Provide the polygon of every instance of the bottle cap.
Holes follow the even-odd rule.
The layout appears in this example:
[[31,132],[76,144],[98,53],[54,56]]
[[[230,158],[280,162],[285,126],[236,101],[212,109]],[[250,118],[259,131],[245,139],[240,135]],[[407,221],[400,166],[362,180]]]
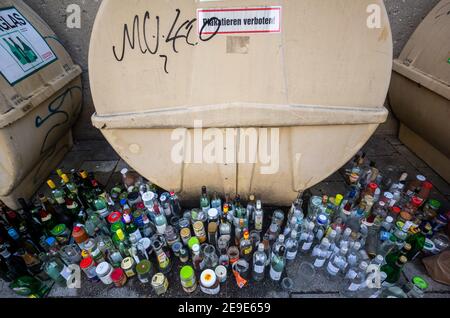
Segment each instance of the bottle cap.
[[412,215],[409,213],[405,211],[404,211],[400,213],[400,216],[403,220],[408,221],[412,220]]
[[278,239],[280,242],[284,242],[285,238],[286,237],[282,234],[280,234]]
[[261,200],[257,200],[256,203],[256,207],[257,209],[261,209],[262,208],[262,204]]
[[55,183],[51,180],[49,180],[48,179],[47,184],[52,190],[56,188],[56,187]]
[[337,194],[335,198],[335,205],[338,206],[339,206],[344,198],[343,195],[339,194]]
[[199,244],[195,244],[192,246],[192,250],[195,254],[199,253],[200,249],[200,245]]
[[375,259],[377,263],[382,264],[384,261],[384,257],[381,255],[377,255]]
[[427,181],[425,181],[422,186],[424,188],[430,190],[433,188],[433,184],[431,182]]
[[126,175],[128,173],[128,169],[127,168],[123,168],[121,171],[122,176],[123,175]]
[[375,183],[370,183],[369,186],[370,189],[374,191],[378,188],[378,185]]
[[118,229],[116,232],[117,236],[120,241],[123,241],[125,239],[125,235],[123,231],[121,230],[123,229]]
[[88,257],[83,259],[80,263],[80,267],[81,269],[85,269],[91,266],[94,262],[93,258],[90,256]]
[[217,218],[219,213],[217,209],[216,208],[212,208],[208,210],[208,217],[211,219],[215,219]]
[[258,247],[258,251],[263,252],[265,249],[265,247],[263,243],[259,243]]
[[322,244],[326,245],[330,244],[330,242],[328,238],[323,238],[322,240]]
[[359,242],[355,242],[353,246],[353,247],[357,252],[361,247],[361,243]]
[[344,253],[344,255],[348,253],[348,247],[346,246],[342,246],[340,250],[343,255]]
[[228,204],[224,204],[223,209],[223,213],[226,214],[230,211],[229,210]]
[[244,231],[244,232],[243,236],[245,240],[248,240],[249,238],[249,232],[248,231]]
[[295,239],[297,237],[298,233],[296,230],[292,230],[291,234],[291,238]]
[[325,225],[328,221],[327,215],[326,217],[324,214],[320,214],[317,219],[318,223],[319,224],[321,225]]
[[56,169],[56,173],[59,174],[57,175],[61,177],[63,173],[62,169]]
[[412,279],[413,284],[419,288],[419,289],[424,290],[428,289],[429,285],[428,284],[422,277],[416,276]]
[[398,215],[401,211],[401,209],[399,207],[395,206],[394,207],[393,206],[391,210],[394,214]]
[[206,269],[208,270],[203,271],[200,278],[202,285],[207,288],[211,288],[216,283],[217,277],[214,271],[210,269]]
[[416,179],[421,182],[425,182],[426,181],[426,177],[422,175],[418,175],[417,174]]
[[437,210],[439,210],[441,206],[441,202],[437,200],[433,199],[431,200],[429,200],[428,203],[432,209]]
[[411,244],[407,243],[405,243],[405,245],[403,247],[404,250],[409,251],[410,251],[412,247]]
[[52,246],[56,243],[56,239],[54,237],[50,237],[45,240],[45,241],[47,244],[48,245],[51,247]]
[[415,207],[419,207],[422,203],[424,201],[420,198],[415,196],[412,199],[412,203]]
[[383,196],[387,199],[390,200],[394,199],[393,198],[393,194],[390,192],[384,192]]
[[399,257],[399,261],[401,264],[405,264],[407,262],[407,258],[405,256],[401,256]]
[[190,266],[184,266],[180,271],[180,278],[183,280],[188,280],[192,278],[195,274],[194,269]]
[[124,276],[124,272],[121,268],[118,268],[114,269],[111,275],[111,279],[115,282],[117,282],[121,280]]
[[110,271],[111,267],[111,265],[110,264],[106,262],[101,262],[96,268],[96,272],[99,277],[101,277],[106,276],[109,271]]
[[252,193],[249,197],[249,201],[254,201],[255,199],[255,197]]
[[65,174],[63,174],[60,176],[64,183],[66,183],[66,184],[70,182],[69,177]]
[[392,217],[391,216],[387,216],[385,220],[387,223],[392,223],[394,221]]

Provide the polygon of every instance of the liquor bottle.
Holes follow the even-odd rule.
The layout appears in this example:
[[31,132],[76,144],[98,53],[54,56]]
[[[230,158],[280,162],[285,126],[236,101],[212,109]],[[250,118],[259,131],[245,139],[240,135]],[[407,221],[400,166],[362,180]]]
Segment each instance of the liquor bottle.
[[353,268],[357,267],[359,262],[360,262],[360,256],[359,251],[361,248],[361,243],[359,242],[355,242],[351,248],[350,247],[347,257],[348,268]]
[[48,201],[47,197],[43,195],[39,195],[39,199],[42,203],[42,207],[38,210],[40,222],[47,232],[49,232],[58,224],[64,223],[67,227],[72,225],[72,220],[66,216],[65,222],[61,222],[64,214],[57,215],[55,211]]
[[292,231],[297,231],[298,227],[298,222],[296,217],[294,216],[292,216],[292,217],[287,225],[284,230],[283,235],[287,238]]
[[262,209],[262,205],[261,200],[257,200],[256,203],[256,208],[254,214],[254,226],[256,231],[262,231],[263,229],[264,213]]
[[406,255],[407,259],[413,261],[417,256],[424,248],[427,235],[426,233],[428,233],[432,231],[432,226],[428,223],[427,223],[424,228],[425,233],[419,229],[418,228],[414,230],[413,234],[408,237],[406,241],[406,243],[410,244],[411,245],[411,249]]
[[273,244],[270,256],[271,260],[275,255],[277,255],[281,247],[284,247],[285,253],[286,251],[285,239],[284,235],[280,234],[277,239],[275,243]]
[[331,258],[329,260],[327,264],[327,273],[330,278],[336,278],[338,275],[343,273],[346,269],[348,265],[346,256],[348,252],[348,248],[344,246],[340,249],[338,253]]
[[411,246],[409,243],[405,243],[403,247],[399,250],[398,251],[394,251],[386,255],[385,260],[386,264],[390,265],[394,265],[401,256],[405,256],[406,257],[410,252],[412,247]]
[[326,238],[327,238],[330,244],[330,247],[328,251],[328,258],[333,254],[336,252],[338,252],[339,248],[338,249],[337,243],[339,242],[338,231],[341,231],[341,228],[337,228],[337,230],[331,230]]
[[286,264],[285,255],[286,251],[284,246],[281,246],[277,252],[278,253],[274,254],[271,258],[270,267],[270,278],[274,281],[280,281]]
[[386,264],[381,267],[380,271],[385,274],[382,274],[383,279],[382,284],[384,286],[389,286],[393,285],[397,283],[401,275],[403,266],[406,264],[407,260],[406,256],[401,256],[396,262],[396,263],[392,265]]
[[250,261],[252,257],[253,245],[250,239],[249,238],[249,232],[244,230],[243,237],[240,242],[240,249],[241,257],[248,261]]
[[65,206],[66,203],[65,198],[65,193],[63,189],[58,189],[55,184],[52,180],[48,180],[47,183],[47,184],[51,190],[52,196],[55,201],[61,206]]
[[196,271],[198,271],[202,270],[201,265],[203,261],[203,258],[200,252],[200,245],[196,244],[192,246],[192,250],[193,254],[192,258],[193,266]]
[[305,231],[300,234],[299,247],[300,245],[300,253],[303,254],[307,254],[310,250],[313,244],[314,238],[314,232],[315,225],[312,221],[308,223],[306,228]]
[[297,238],[298,234],[296,230],[295,229],[290,232],[290,236],[286,241],[286,257],[287,261],[291,261],[295,260],[296,257],[298,252],[298,240]]
[[218,210],[221,215],[222,209],[222,202],[217,192],[213,192],[213,195],[211,199],[211,208],[214,208]]
[[116,246],[122,256],[128,257],[130,256],[130,252],[129,250],[131,247],[128,241],[125,236],[125,233],[120,229],[118,229],[115,234],[116,239],[114,240],[116,244]]
[[202,191],[200,199],[200,208],[204,211],[202,212],[207,213],[210,208],[211,208],[209,196],[208,195],[206,186],[202,186]]
[[342,293],[344,295],[348,298],[353,298],[357,297],[361,290],[367,288],[366,281],[366,272],[368,267],[368,263],[364,261],[360,263],[358,267],[347,272],[344,281],[344,289]]
[[318,268],[322,268],[326,261],[329,257],[329,254],[331,245],[328,239],[329,238],[323,238],[319,245],[315,246],[313,250],[311,255],[314,259],[314,264],[313,262],[314,267]]
[[256,207],[256,200],[255,195],[251,194],[249,197],[249,200],[246,209],[246,218],[249,222],[249,224],[253,224],[254,222],[255,213]]
[[84,170],[83,170],[79,172],[80,179],[80,183],[79,192],[81,198],[85,204],[89,207],[94,210],[96,210],[96,207],[94,202],[96,198],[91,181],[90,181],[88,173]]
[[231,224],[228,219],[228,205],[224,205],[223,210],[223,214],[221,218],[221,222],[219,228],[219,232],[220,236],[226,236],[228,240],[231,240],[231,236],[232,228]]
[[[181,216],[181,211],[182,211],[180,202],[178,197],[174,191],[172,191],[168,194],[170,194],[169,200],[170,202],[172,211],[175,216]],[[220,212],[220,209],[219,210]]]
[[160,203],[162,207],[164,213],[167,218],[170,218],[173,214],[172,208],[169,200],[170,194],[166,192],[164,193],[162,193],[160,197]]
[[11,280],[15,280],[22,276],[28,276],[28,270],[26,265],[24,261],[20,256],[14,255],[9,251],[7,247],[0,247],[0,258],[3,263],[5,268],[7,268],[6,272],[6,276]]
[[242,237],[243,233],[245,229],[245,223],[243,218],[239,219],[239,224],[235,229],[235,244],[236,246],[240,246],[240,241]]
[[384,257],[393,251],[396,247],[396,238],[395,236],[390,234],[388,239],[383,242],[379,247],[378,250],[378,254]]
[[20,205],[22,208],[22,217],[26,223],[27,234],[28,233],[30,237],[42,252],[42,249],[39,244],[40,241],[43,234],[43,228],[38,219],[33,216],[29,207],[25,200],[21,197],[18,201]]
[[155,217],[155,223],[156,229],[158,234],[163,235],[164,235],[166,228],[168,223],[166,218],[164,214],[160,212],[159,205],[157,204],[155,204],[153,208],[154,213]]
[[268,262],[267,260],[268,258],[266,253],[265,252],[264,244],[260,243],[258,246],[258,250],[254,253],[253,258],[253,265],[252,276],[255,281],[263,281],[265,277],[265,272],[266,266]]
[[319,214],[319,215],[317,218],[314,230],[315,236],[316,241],[319,242],[321,241],[325,234],[329,224],[329,220],[326,214]]

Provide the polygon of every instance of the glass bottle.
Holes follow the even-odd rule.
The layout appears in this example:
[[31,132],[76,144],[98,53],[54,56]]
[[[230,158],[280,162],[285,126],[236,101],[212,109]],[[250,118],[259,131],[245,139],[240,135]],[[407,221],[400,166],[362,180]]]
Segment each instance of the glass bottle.
[[300,248],[300,253],[303,254],[307,254],[310,250],[313,244],[314,238],[314,232],[315,225],[313,222],[309,222],[306,227],[305,231],[300,234],[299,244]]
[[343,294],[348,298],[353,298],[357,297],[361,290],[367,288],[366,281],[366,273],[368,266],[367,262],[362,261],[357,268],[348,271],[345,277],[344,282],[344,287]]
[[[424,248],[426,239],[426,235],[419,229],[416,229],[413,234],[409,236],[406,240],[406,243],[411,245],[411,249],[406,255],[407,259],[412,261]],[[425,225],[425,230],[428,232],[432,230],[431,226],[429,223]]]
[[294,230],[297,231],[298,225],[297,219],[294,215],[290,220],[286,227],[285,228],[283,234],[286,237],[288,237],[290,233]]
[[60,286],[63,287],[67,287],[66,284],[66,280],[62,274],[66,268],[64,264],[60,261],[58,257],[47,254],[46,256],[42,255],[42,256],[44,260],[44,269],[48,276]]
[[287,261],[291,261],[295,260],[296,257],[298,252],[298,240],[297,238],[298,234],[296,230],[295,229],[291,231],[290,236],[287,240],[286,243],[286,257]]
[[235,229],[235,244],[236,246],[240,246],[240,241],[242,237],[243,233],[245,229],[244,230],[245,223],[243,218],[239,219],[239,227],[238,225]]
[[231,234],[232,228],[228,218],[228,205],[224,205],[223,209],[223,213],[220,224],[219,229],[220,236],[224,236],[228,238],[228,240],[231,240]]
[[214,208],[218,210],[220,214],[222,213],[220,213],[222,210],[222,202],[217,192],[213,192],[213,195],[211,199],[211,208]]
[[409,299],[410,298],[423,298],[425,294],[425,292],[428,288],[429,286],[427,282],[423,278],[419,276],[415,276],[411,281],[406,284],[403,288]]
[[248,261],[250,261],[252,257],[253,245],[250,239],[249,233],[248,231],[244,231],[243,237],[240,242],[240,250],[241,258],[243,258]]
[[209,196],[208,195],[206,186],[202,186],[202,191],[200,199],[200,207],[203,211],[205,214],[211,208]]
[[118,249],[123,256],[128,257],[130,256],[130,252],[129,250],[131,247],[125,236],[125,233],[120,229],[118,229],[115,234],[116,239],[115,241]]
[[407,243],[405,243],[403,247],[400,249],[396,251],[393,251],[385,256],[385,260],[386,264],[390,265],[394,265],[401,256],[407,256],[411,250],[411,245]]
[[329,256],[330,244],[330,240],[329,242],[328,238],[323,238],[320,244],[316,247],[313,250],[312,256],[315,258],[313,265],[317,268],[322,268]]
[[334,278],[343,273],[346,269],[348,264],[347,262],[347,258],[346,256],[348,252],[348,248],[344,246],[340,249],[338,253],[331,258],[329,260],[327,266],[327,272],[329,276],[329,277]]
[[153,209],[155,217],[155,223],[156,229],[158,234],[162,235],[165,233],[167,225],[167,220],[164,214],[160,212],[159,206],[158,204],[154,204]]
[[314,228],[315,235],[315,239],[319,242],[321,241],[325,234],[328,227],[328,222],[329,220],[326,214],[321,214],[317,217],[316,221],[315,230]]
[[270,267],[270,278],[274,281],[280,281],[286,264],[285,255],[286,251],[285,250],[285,246],[281,246],[277,252],[278,253],[274,254],[271,258]]
[[379,246],[378,250],[378,254],[384,257],[390,253],[390,252],[396,248],[396,238],[394,235],[390,235],[389,237],[390,238],[386,240]]
[[47,184],[51,190],[52,196],[55,201],[60,205],[65,205],[65,192],[61,189],[57,188],[53,180],[49,180],[48,179]]
[[258,250],[254,253],[253,258],[253,265],[252,276],[255,281],[263,281],[265,277],[265,269],[267,264],[267,260],[268,258],[266,252],[265,254],[265,249],[264,244],[260,243],[258,246]]
[[153,245],[153,249],[157,258],[159,269],[162,273],[166,274],[167,273],[171,270],[172,262],[171,262],[169,257],[165,251],[164,250],[163,245],[159,240],[155,240],[152,245]]
[[200,245],[196,244],[192,246],[192,251],[193,253],[192,258],[193,266],[196,271],[198,271],[202,270],[201,266],[203,259],[202,255],[200,253]]
[[249,220],[249,224],[253,224],[255,219],[256,201],[255,195],[251,194],[249,197],[249,200],[246,209],[246,219]]
[[281,234],[278,237],[277,241],[273,244],[271,252],[271,259],[276,255],[277,255],[281,247],[284,247],[285,252],[286,251],[285,238],[285,236]]
[[403,266],[406,264],[407,260],[406,256],[401,256],[396,262],[396,263],[392,265],[386,264],[381,267],[380,270],[385,275],[381,274],[384,279],[382,283],[383,286],[389,286],[393,285],[397,283],[401,275]]
[[217,256],[215,247],[212,245],[208,244],[204,247],[203,252],[203,258],[200,265],[201,270],[208,269],[215,269],[219,264],[219,257]]
[[256,208],[254,214],[254,226],[256,231],[262,231],[263,229],[264,213],[262,209],[262,205],[261,200],[257,200],[256,203]]

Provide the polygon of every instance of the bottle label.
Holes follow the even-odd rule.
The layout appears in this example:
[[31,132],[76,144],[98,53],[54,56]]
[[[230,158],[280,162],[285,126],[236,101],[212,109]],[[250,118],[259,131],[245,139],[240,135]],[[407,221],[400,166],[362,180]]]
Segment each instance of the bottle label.
[[156,227],[158,234],[164,235],[166,228],[166,224],[162,224],[164,225],[156,225]]
[[318,268],[321,268],[324,264],[326,260],[324,259],[317,258],[314,263],[314,266]]
[[286,254],[286,259],[290,260],[294,260],[296,258],[297,252],[298,251],[288,251]]
[[353,283],[352,282],[348,288],[349,291],[356,291],[360,288],[360,284]]
[[327,266],[327,270],[330,275],[335,276],[338,274],[339,270],[339,268],[334,266],[332,263],[333,262],[329,262]]
[[264,265],[256,265],[255,263],[254,268],[254,272],[260,274],[264,273],[265,267]]
[[307,251],[311,248],[312,244],[312,242],[305,242],[302,247],[303,252],[304,251]]
[[256,216],[255,219],[255,230],[260,231],[262,230],[263,221],[263,217],[261,216]]
[[275,271],[271,266],[270,271],[270,276],[273,280],[277,281],[281,279],[282,272],[279,272]]

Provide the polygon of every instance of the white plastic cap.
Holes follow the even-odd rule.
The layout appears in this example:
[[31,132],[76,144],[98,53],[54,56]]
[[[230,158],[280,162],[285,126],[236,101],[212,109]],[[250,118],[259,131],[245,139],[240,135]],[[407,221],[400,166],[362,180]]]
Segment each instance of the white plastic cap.
[[127,174],[129,170],[127,168],[123,168],[121,171],[122,176],[123,175],[126,175]]
[[359,242],[355,242],[353,246],[353,247],[355,250],[359,250],[361,247],[361,243]]
[[280,242],[284,242],[285,238],[286,237],[282,234],[280,234],[278,239]]
[[368,267],[368,263],[364,261],[363,260],[360,264],[359,269],[360,267],[360,269],[365,271]]
[[299,233],[295,230],[292,230],[291,234],[291,238],[296,238],[298,234]]
[[385,220],[385,221],[389,223],[393,223],[393,217],[389,216],[387,216]]

